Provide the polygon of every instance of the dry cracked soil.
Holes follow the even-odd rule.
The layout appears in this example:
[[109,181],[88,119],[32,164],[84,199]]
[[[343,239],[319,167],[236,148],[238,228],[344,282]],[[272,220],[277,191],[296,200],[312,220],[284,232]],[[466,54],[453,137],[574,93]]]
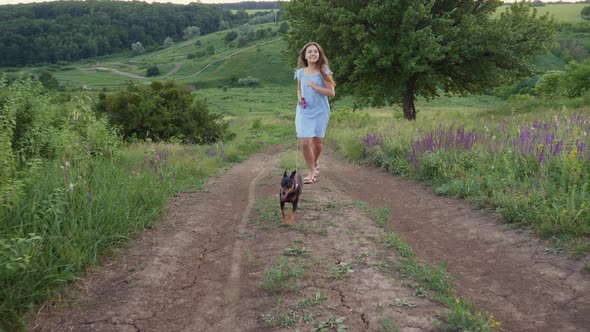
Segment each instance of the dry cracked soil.
[[[445,262],[458,296],[474,304],[483,312],[492,313],[500,323],[498,331],[588,331],[590,326],[590,275],[583,269],[589,258],[574,260],[563,254],[547,254],[547,244],[524,231],[511,229],[503,225],[492,215],[473,209],[464,201],[435,195],[421,184],[389,174],[379,169],[350,164],[330,151],[321,157],[321,172],[316,183],[305,185],[296,218],[291,227],[282,226],[278,200],[279,186],[282,174],[279,164],[282,149],[275,147],[254,155],[221,175],[210,179],[206,191],[181,194],[173,199],[161,219],[140,237],[88,273],[58,299],[40,308],[33,325],[33,331],[273,331],[290,330],[311,331],[324,326],[326,331],[346,326],[348,331],[434,331],[447,308],[432,299],[432,293],[421,294],[411,287],[412,281],[391,267],[402,261],[402,257],[384,243],[385,236],[392,231],[410,245],[422,262],[433,266]],[[369,211],[389,211],[387,220],[382,228]]]

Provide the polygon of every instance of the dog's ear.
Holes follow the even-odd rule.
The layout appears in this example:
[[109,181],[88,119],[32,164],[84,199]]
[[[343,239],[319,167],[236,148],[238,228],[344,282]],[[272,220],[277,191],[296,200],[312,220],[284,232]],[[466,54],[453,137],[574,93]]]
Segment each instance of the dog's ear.
[[294,179],[295,177],[296,171],[293,171],[290,176],[290,178]]
[[283,175],[283,177],[287,177],[287,171],[286,169]]

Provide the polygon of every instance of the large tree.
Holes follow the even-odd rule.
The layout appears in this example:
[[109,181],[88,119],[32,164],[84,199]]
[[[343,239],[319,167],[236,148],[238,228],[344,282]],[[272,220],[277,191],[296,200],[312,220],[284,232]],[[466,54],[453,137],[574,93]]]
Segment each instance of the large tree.
[[296,52],[307,42],[315,41],[322,45],[332,65],[340,92],[353,94],[358,105],[382,106],[402,103],[405,119],[416,119],[415,100],[417,96],[432,98],[441,92],[462,94],[475,93],[530,75],[535,71],[528,61],[529,56],[544,53],[556,30],[556,25],[553,19],[547,16],[538,17],[530,5],[523,2],[514,4],[500,15],[491,16],[503,2],[498,0],[292,0],[284,5],[290,29],[286,37],[291,51]]

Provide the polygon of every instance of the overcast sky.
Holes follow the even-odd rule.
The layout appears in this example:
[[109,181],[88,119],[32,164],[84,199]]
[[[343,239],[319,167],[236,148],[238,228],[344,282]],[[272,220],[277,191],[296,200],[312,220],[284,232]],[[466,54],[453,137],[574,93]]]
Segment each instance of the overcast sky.
[[[10,4],[27,3],[39,2],[50,1],[56,1],[54,0],[0,0],[0,5]],[[245,1],[274,1],[272,0],[201,0],[201,3],[233,3]],[[149,2],[161,2],[165,3],[168,2],[180,4],[187,4],[191,2],[195,2],[195,0],[157,0],[155,1],[151,0],[146,1]],[[514,2],[514,0],[506,0],[503,2]]]
[[[45,2],[42,0],[0,0],[0,5],[11,4],[26,3],[41,2]],[[232,3],[241,2],[245,0],[201,0],[201,3]],[[180,4],[187,4],[191,2],[197,2],[194,0],[162,0],[160,1],[146,1],[149,2],[161,2],[165,3],[168,2]],[[254,0],[257,1],[274,1],[272,0]],[[52,0],[46,0],[49,1],[54,1]]]

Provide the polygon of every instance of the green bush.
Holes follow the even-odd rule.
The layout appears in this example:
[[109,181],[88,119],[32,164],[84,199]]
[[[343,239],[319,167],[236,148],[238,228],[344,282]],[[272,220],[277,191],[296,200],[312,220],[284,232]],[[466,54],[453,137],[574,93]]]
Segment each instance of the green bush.
[[237,84],[238,86],[242,86],[249,87],[256,86],[259,84],[259,80],[257,78],[250,76],[247,77],[238,79]]
[[225,44],[227,44],[234,40],[238,37],[238,35],[237,31],[233,30],[231,31],[230,31],[225,35],[224,40]]
[[157,81],[148,86],[130,86],[125,89],[110,95],[101,94],[96,107],[97,111],[107,114],[112,122],[122,128],[124,137],[151,138],[158,140],[168,140],[172,138],[182,139],[196,143],[206,143],[229,138],[228,124],[222,121],[222,116],[210,113],[207,107],[207,102],[202,99],[193,100],[189,89],[175,82],[162,83]]
[[564,71],[554,71],[546,73],[539,81],[535,88],[535,92],[542,96],[580,97],[590,90],[590,60],[586,60],[582,62],[571,61],[571,62],[567,64]]
[[151,77],[160,75],[160,71],[158,67],[156,66],[150,66],[146,71],[146,76]]

